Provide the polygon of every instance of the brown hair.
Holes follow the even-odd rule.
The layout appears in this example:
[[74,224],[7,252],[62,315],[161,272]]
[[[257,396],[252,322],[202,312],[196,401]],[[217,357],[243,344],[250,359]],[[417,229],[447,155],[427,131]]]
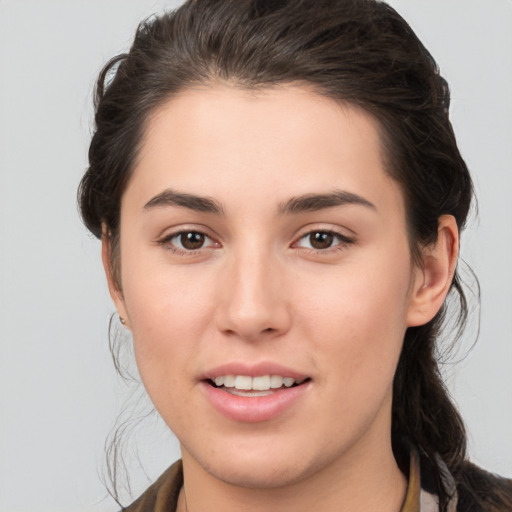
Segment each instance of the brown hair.
[[[435,242],[439,217],[444,214],[454,215],[460,230],[464,227],[473,195],[471,177],[458,149],[448,114],[450,100],[449,89],[434,60],[406,22],[390,6],[375,0],[190,0],[177,10],[145,21],[139,27],[129,53],[117,56],[105,66],[99,77],[95,98],[96,128],[89,148],[89,166],[80,185],[79,200],[83,220],[92,233],[101,237],[102,222],[106,224],[112,247],[113,273],[118,277],[120,260],[118,250],[120,204],[123,192],[130,178],[148,116],[160,105],[181,90],[196,84],[209,83],[214,80],[228,81],[242,88],[263,88],[285,83],[304,83],[326,97],[353,103],[372,114],[380,124],[388,173],[401,185],[405,197],[411,250],[416,262],[420,264],[420,246]],[[466,470],[466,437],[462,419],[450,399],[439,372],[435,349],[446,311],[444,305],[435,318],[426,325],[408,328],[395,377],[392,426],[394,440],[406,439],[420,447],[433,461],[438,453],[457,479],[463,481]],[[452,281],[451,294],[459,299],[459,328],[465,323],[468,307],[457,273]],[[449,497],[443,493],[440,506],[445,507]]]

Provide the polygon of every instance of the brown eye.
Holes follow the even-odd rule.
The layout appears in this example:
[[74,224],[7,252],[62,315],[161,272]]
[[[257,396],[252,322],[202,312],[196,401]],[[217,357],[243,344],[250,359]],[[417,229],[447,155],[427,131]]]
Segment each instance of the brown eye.
[[314,232],[309,234],[309,242],[312,248],[317,249],[326,249],[332,246],[334,241],[335,241],[335,237],[333,233],[327,232]]
[[179,235],[179,243],[183,249],[188,250],[196,250],[202,248],[205,242],[206,237],[203,233],[195,232],[184,232]]
[[219,244],[204,233],[197,231],[181,231],[170,235],[161,240],[159,244],[179,254],[193,253],[193,252],[208,248],[214,248],[219,247]]
[[353,240],[339,233],[331,231],[323,231],[320,230],[316,231],[312,231],[304,235],[296,242],[296,246],[302,248],[318,251],[327,251],[330,249],[339,248],[343,248],[353,243]]

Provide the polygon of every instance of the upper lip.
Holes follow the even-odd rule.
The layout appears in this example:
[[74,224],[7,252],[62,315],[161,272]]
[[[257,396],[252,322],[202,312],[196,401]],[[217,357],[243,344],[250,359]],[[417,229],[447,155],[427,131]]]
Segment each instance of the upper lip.
[[310,376],[280,364],[272,362],[262,362],[255,364],[249,364],[241,362],[229,362],[217,366],[206,371],[200,378],[202,380],[213,380],[217,377],[227,375],[240,375],[254,377],[266,375],[278,375],[284,377],[290,377],[299,382],[304,380]]

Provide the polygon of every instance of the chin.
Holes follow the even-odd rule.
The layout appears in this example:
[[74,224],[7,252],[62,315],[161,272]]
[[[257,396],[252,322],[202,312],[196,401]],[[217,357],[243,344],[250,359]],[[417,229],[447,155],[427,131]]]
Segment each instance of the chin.
[[289,460],[280,462],[272,459],[274,458],[269,454],[265,454],[267,461],[259,463],[246,460],[238,461],[234,465],[232,458],[229,462],[230,465],[210,463],[209,467],[205,467],[206,471],[216,478],[230,485],[244,488],[265,489],[274,489],[286,487],[297,483],[307,477],[307,472],[301,464],[293,463]]
[[[197,453],[187,452],[206,472],[215,478],[230,485],[243,488],[276,489],[286,487],[300,482],[316,472],[323,465],[318,456],[310,459],[307,455],[307,449],[304,442],[299,445],[291,443],[287,444],[282,439],[280,443],[261,443],[255,442],[249,444],[232,442],[214,451],[202,450]],[[322,461],[328,465],[330,461]],[[304,447],[297,450],[297,446]]]

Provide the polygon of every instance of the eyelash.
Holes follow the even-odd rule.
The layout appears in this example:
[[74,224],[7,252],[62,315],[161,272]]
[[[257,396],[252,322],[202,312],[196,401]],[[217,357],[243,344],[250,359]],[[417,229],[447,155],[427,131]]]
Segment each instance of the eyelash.
[[348,237],[342,234],[332,230],[316,229],[308,232],[301,236],[294,244],[295,246],[301,241],[309,238],[313,235],[325,235],[333,237],[333,240],[338,242],[326,248],[320,249],[312,247],[304,247],[302,248],[320,255],[330,254],[342,250],[346,249],[347,246],[354,243],[354,239]]
[[[199,230],[191,230],[181,230],[177,232],[172,233],[166,236],[162,239],[158,241],[158,244],[162,246],[174,253],[179,255],[183,255],[187,256],[194,255],[205,249],[210,247],[214,247],[217,242],[214,242],[212,238],[205,233]],[[211,245],[205,246],[204,245],[196,249],[183,249],[176,246],[172,244],[172,240],[187,234],[199,235],[213,242]]]
[[[205,233],[199,230],[180,230],[180,231],[172,233],[159,240],[158,244],[162,246],[174,253],[179,255],[190,256],[197,254],[202,250],[221,245]],[[328,254],[345,249],[349,245],[354,243],[353,239],[335,231],[329,230],[316,229],[303,234],[292,246],[297,246],[303,240],[314,235],[332,236],[333,240],[338,242],[333,245],[322,249],[311,247],[302,247],[302,249],[322,255]],[[187,249],[176,247],[171,241],[184,235],[198,235],[213,242],[209,245],[200,247],[196,249]]]

